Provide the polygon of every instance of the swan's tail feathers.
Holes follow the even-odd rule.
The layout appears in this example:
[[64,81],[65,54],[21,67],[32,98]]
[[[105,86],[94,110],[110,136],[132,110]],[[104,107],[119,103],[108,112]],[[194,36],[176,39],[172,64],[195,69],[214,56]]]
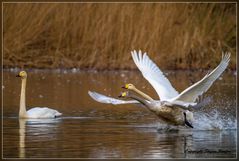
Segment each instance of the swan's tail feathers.
[[112,97],[106,96],[102,94],[96,92],[88,91],[88,93],[91,97],[93,99],[98,102],[108,104],[118,105],[119,104],[132,104],[139,103],[138,101],[134,100],[124,100],[116,99]]
[[210,103],[211,101],[212,103],[213,97],[211,96],[209,96],[201,100],[200,100],[196,105],[189,107],[194,110],[198,110],[203,107],[204,107]]
[[53,109],[52,109],[45,107],[47,108],[42,108],[44,109],[48,109],[45,111],[49,111],[45,113],[47,114],[45,115],[47,118],[49,114],[49,117],[55,117],[53,118],[59,117],[63,114],[58,111]]
[[62,115],[62,113],[58,112],[57,110],[55,116],[56,117],[58,117]]

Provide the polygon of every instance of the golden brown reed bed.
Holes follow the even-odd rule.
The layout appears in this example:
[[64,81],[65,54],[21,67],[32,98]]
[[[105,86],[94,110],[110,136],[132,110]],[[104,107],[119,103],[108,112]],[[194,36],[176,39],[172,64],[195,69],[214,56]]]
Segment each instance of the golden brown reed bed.
[[3,24],[4,48],[3,63],[5,68],[12,67],[51,68],[71,68],[75,67],[79,68],[102,69],[131,69],[136,67],[132,61],[130,51],[134,49],[147,51],[152,59],[157,62],[161,68],[168,69],[189,69],[206,68],[217,65],[221,58],[221,51],[228,51],[232,52],[232,60],[230,64],[231,70],[236,68],[236,4],[210,3],[174,3],[100,3],[76,3],[72,4],[68,3],[4,3],[3,7]]

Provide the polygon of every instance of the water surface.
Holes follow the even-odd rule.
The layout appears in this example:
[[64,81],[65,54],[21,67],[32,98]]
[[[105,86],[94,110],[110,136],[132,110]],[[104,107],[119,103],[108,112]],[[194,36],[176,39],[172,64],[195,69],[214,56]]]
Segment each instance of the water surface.
[[[87,92],[91,90],[114,97],[118,96],[122,90],[121,86],[127,83],[133,83],[140,89],[144,91],[156,99],[158,99],[157,94],[150,85],[141,75],[138,71],[117,71],[99,72],[93,71],[63,70],[47,71],[49,70],[32,70],[28,71],[27,89],[27,107],[48,107],[56,109],[64,114],[61,118],[53,119],[31,120],[18,119],[20,88],[21,79],[14,77],[19,70],[4,70],[3,78],[3,158],[236,158],[236,75],[232,72],[224,73],[222,77],[216,81],[205,95],[205,97],[211,96],[212,100],[209,104],[194,113],[195,117],[194,128],[180,127],[178,132],[167,132],[157,129],[164,129],[165,125],[159,122],[159,118],[145,108],[134,105],[120,105],[116,106],[112,105],[99,103],[90,98]],[[181,91],[202,78],[207,72],[203,72],[167,71],[166,75],[177,91]]]

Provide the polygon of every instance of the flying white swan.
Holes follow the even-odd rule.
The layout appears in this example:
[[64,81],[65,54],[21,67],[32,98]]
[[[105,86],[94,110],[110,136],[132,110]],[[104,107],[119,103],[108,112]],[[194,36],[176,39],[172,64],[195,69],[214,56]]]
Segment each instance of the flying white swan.
[[[172,106],[177,105],[175,106],[180,106],[185,109],[190,108],[188,107],[197,106],[195,102],[197,98],[208,90],[213,83],[223,72],[227,67],[230,60],[230,53],[222,54],[222,59],[219,65],[212,71],[204,76],[202,79],[186,89],[179,94],[172,86],[168,79],[164,75],[154,62],[148,57],[147,53],[142,54],[141,50],[138,53],[134,51],[130,53],[136,65],[139,69],[144,77],[153,87],[156,91],[160,99],[165,105]],[[133,103],[139,103],[138,101],[132,100],[127,101],[125,100],[116,99],[111,97],[105,96],[96,92],[88,91],[89,95],[95,100],[102,103],[122,104]]]
[[193,120],[193,113],[187,110],[185,110],[177,106],[169,106],[165,105],[160,101],[150,100],[146,100],[131,93],[132,92],[126,91],[128,92],[124,92],[118,97],[122,97],[129,98],[139,101],[142,104],[146,106],[149,110],[156,114],[160,119],[169,125],[174,125],[178,126],[179,125],[184,126],[186,125],[192,128],[193,128],[192,124]]
[[17,76],[18,77],[20,77],[22,81],[21,88],[20,103],[19,118],[34,118],[38,119],[39,118],[53,118],[63,115],[60,113],[56,110],[45,107],[36,107],[31,109],[27,111],[26,110],[26,89],[27,73],[25,71],[21,71]]
[[[152,112],[154,113],[165,123],[169,125],[182,125],[182,126],[186,125],[192,128],[193,128],[192,121],[193,123],[193,113],[180,105],[175,105],[177,104],[172,105],[168,105],[161,101],[152,99],[152,98],[138,89],[132,84],[127,84],[121,88],[127,89],[141,96],[142,97],[139,97],[129,92],[125,92],[120,95],[119,97],[125,98],[123,97],[134,99],[129,101],[121,100],[116,99],[104,96],[104,95],[92,93],[90,93],[94,95],[92,96],[95,100],[95,97],[99,96],[100,97],[102,102],[104,102],[105,101],[101,99],[104,98],[108,101],[111,100],[112,102],[111,103],[117,104],[130,103],[128,102],[134,103],[140,103],[145,106]],[[196,106],[201,106],[206,103],[202,102],[201,102]]]

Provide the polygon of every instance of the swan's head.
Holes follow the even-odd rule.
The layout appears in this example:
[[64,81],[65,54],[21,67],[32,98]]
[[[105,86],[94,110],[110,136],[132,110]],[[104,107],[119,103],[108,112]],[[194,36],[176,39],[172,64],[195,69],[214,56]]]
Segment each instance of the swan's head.
[[188,111],[185,111],[183,112],[185,124],[190,127],[193,128],[192,124],[194,119],[193,118],[193,113],[187,110]]
[[129,90],[135,89],[135,86],[134,85],[129,83],[130,84],[124,84],[126,85],[121,88],[127,89],[131,89]]
[[15,77],[21,77],[23,80],[23,78],[27,78],[27,73],[24,71],[20,71],[18,75]]

